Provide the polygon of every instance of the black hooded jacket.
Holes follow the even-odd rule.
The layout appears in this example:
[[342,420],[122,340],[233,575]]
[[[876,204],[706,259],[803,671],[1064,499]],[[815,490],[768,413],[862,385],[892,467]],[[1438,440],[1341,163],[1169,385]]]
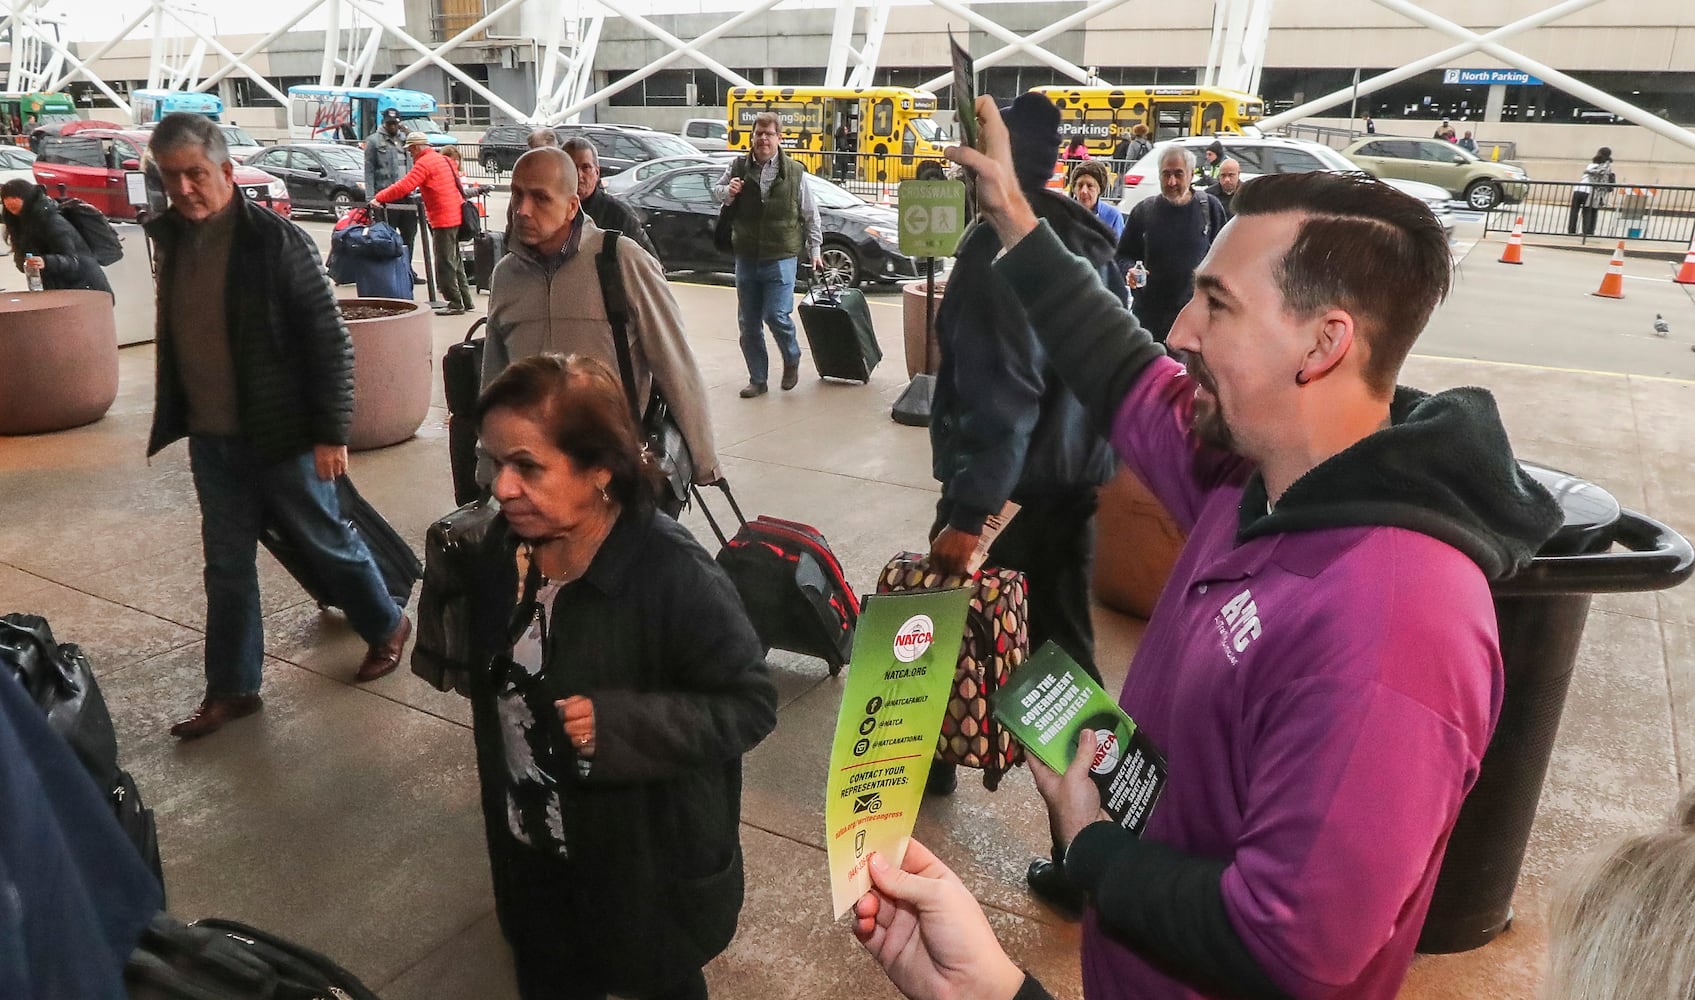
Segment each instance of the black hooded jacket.
[[35,184],[25,199],[20,213],[0,212],[10,237],[15,263],[21,273],[26,254],[33,254],[43,260],[42,280],[45,289],[88,289],[113,294],[112,288],[98,261],[78,231],[62,214],[58,205],[41,186]]
[[638,216],[622,201],[606,191],[604,184],[599,184],[590,196],[581,200],[581,209],[603,230],[615,230],[634,241],[651,256],[658,260],[659,256]]
[[[1061,497],[1094,487],[1111,476],[1115,464],[1103,437],[1090,427],[1082,406],[1056,375],[1015,294],[991,269],[1002,245],[991,226],[979,224],[965,234],[936,319],[942,358],[937,374],[930,427],[934,474],[951,504],[950,525],[968,533],[979,533],[984,519],[1011,499],[1021,503],[1044,497]],[[1028,191],[1034,211],[1050,225],[1067,249],[1087,261],[1122,301],[1125,296],[1122,273],[1115,267],[1113,235],[1098,218],[1071,199],[1050,190]]]

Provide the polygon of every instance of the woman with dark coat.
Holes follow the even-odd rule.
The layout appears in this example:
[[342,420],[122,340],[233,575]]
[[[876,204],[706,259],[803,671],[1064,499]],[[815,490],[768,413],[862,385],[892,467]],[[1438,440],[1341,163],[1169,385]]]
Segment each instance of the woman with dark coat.
[[495,465],[491,492],[501,505],[480,539],[467,539],[464,569],[445,586],[427,570],[414,668],[467,666],[484,815],[499,922],[512,951],[523,1000],[599,1000],[611,992],[623,997],[701,1000],[708,995],[702,969],[734,936],[743,896],[743,865],[739,839],[741,758],[775,727],[775,693],[760,642],[730,581],[688,530],[653,509],[657,477],[616,376],[598,360],[544,353],[516,362],[487,387],[478,403],[479,439]]
[[111,286],[100,264],[76,228],[61,214],[58,204],[48,196],[44,188],[19,177],[0,185],[0,219],[4,222],[18,271],[25,272],[27,255],[33,254],[38,261],[45,289],[90,289],[113,294]]

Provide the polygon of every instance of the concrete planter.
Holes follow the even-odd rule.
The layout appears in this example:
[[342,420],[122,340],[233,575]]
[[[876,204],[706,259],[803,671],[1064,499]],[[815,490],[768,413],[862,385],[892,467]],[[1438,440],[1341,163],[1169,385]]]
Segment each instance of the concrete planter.
[[400,299],[356,298],[340,300],[353,344],[355,362],[354,381],[354,412],[348,448],[357,451],[389,446],[411,438],[428,415],[432,389],[432,314],[425,304]]
[[100,420],[115,401],[118,385],[118,350],[112,298],[103,292],[86,290],[60,290],[36,292],[0,292],[0,435],[21,435],[63,430]]
[[1100,489],[1093,585],[1096,598],[1107,608],[1148,620],[1187,538],[1149,489],[1129,470],[1121,467],[1113,479]]

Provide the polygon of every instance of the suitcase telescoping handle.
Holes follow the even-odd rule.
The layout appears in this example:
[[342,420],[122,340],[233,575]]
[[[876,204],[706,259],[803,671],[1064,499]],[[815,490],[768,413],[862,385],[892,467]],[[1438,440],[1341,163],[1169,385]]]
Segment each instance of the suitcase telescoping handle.
[[[691,484],[690,490],[721,545],[727,545],[729,541],[706,503],[699,487]],[[740,525],[745,526],[747,521],[730,488],[727,478],[720,477],[713,485],[723,492]]]

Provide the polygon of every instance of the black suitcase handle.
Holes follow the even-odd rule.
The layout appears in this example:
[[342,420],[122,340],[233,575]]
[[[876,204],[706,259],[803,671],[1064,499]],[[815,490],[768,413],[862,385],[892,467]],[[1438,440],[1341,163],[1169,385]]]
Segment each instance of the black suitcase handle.
[[[691,483],[690,490],[721,546],[728,544],[728,540],[704,499],[699,487]],[[721,490],[735,514],[740,525],[745,526],[748,522],[733,494],[726,478],[721,476],[716,482],[709,484],[717,487]]]

